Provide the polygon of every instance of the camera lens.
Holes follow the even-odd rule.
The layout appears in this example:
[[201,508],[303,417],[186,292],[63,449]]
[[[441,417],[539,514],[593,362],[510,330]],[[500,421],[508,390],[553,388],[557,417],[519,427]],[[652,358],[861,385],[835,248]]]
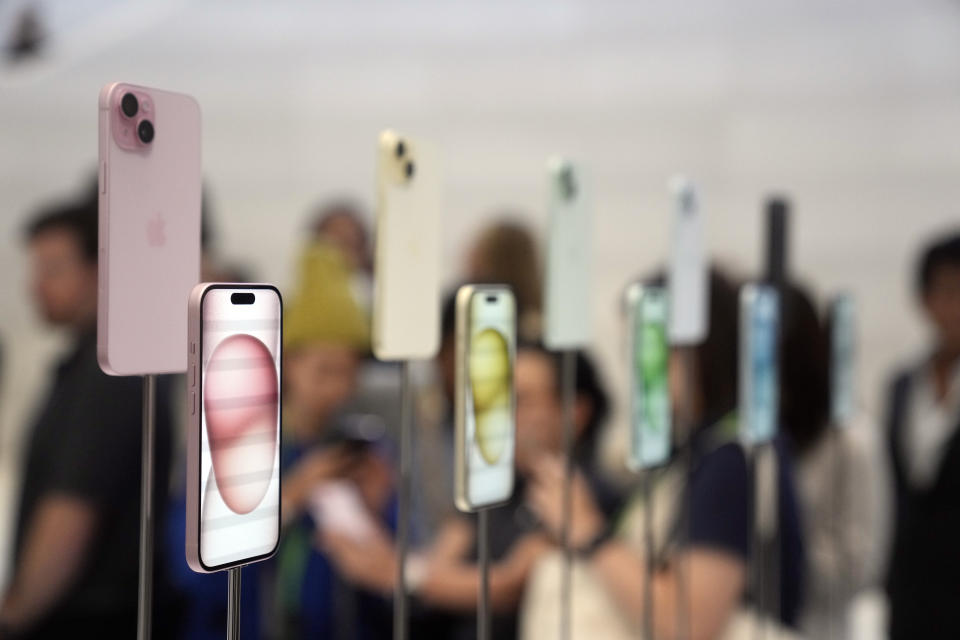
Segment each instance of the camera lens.
[[121,109],[124,115],[131,118],[137,114],[139,106],[138,100],[134,94],[128,92],[123,95],[121,102]]
[[413,177],[415,171],[415,167],[413,162],[407,162],[404,169],[406,177],[409,179]]
[[397,158],[403,157],[406,151],[404,142],[402,140],[397,143],[395,151]]
[[149,144],[153,139],[155,134],[153,124],[148,120],[142,120],[139,124],[137,130],[139,139],[145,144]]

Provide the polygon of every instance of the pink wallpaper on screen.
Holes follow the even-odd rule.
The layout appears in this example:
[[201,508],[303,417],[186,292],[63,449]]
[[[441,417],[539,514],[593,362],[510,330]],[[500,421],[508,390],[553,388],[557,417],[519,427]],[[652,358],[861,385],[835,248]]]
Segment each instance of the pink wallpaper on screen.
[[203,306],[202,376],[201,493],[201,552],[205,563],[213,566],[269,553],[276,543],[279,502],[279,373],[278,369],[280,304],[275,294],[268,290],[253,290],[257,301],[252,305],[234,305],[229,299],[236,289],[214,289],[207,293]]

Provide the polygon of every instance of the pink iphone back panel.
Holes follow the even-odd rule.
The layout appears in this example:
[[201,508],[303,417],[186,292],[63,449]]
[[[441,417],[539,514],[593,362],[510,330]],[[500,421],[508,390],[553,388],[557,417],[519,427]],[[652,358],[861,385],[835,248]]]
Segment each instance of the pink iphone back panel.
[[[200,111],[198,103],[188,95],[114,82],[102,88],[99,101],[99,156],[100,160],[99,241],[98,357],[101,368],[112,375],[136,375],[181,372],[187,368],[187,302],[192,288],[200,279],[201,145]],[[133,110],[130,98],[124,104],[126,94],[133,94],[138,105]]]

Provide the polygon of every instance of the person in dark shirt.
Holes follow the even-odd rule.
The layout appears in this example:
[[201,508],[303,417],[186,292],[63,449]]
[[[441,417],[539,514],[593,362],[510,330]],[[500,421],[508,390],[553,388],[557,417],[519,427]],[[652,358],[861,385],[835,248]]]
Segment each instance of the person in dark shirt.
[[[97,206],[95,196],[79,204],[48,210],[33,220],[25,230],[30,259],[31,293],[39,313],[49,325],[69,332],[72,346],[53,370],[49,390],[29,432],[15,536],[12,579],[0,605],[0,638],[58,638],[86,631],[127,637],[135,634],[137,616],[142,383],[138,378],[106,376],[98,367],[96,351],[97,277]],[[155,504],[164,504],[169,464],[169,416],[165,400],[167,384],[158,384],[158,399]],[[155,585],[155,599],[163,598],[162,582]],[[162,573],[163,561],[155,559],[156,574]]]
[[[526,502],[526,488],[535,465],[543,455],[560,455],[563,447],[560,356],[534,343],[522,343],[518,348],[514,374],[516,387],[516,475],[513,495],[507,503],[489,510],[490,598],[492,617],[491,637],[504,640],[518,637],[518,610],[529,574],[538,559],[555,547]],[[476,617],[479,581],[478,550],[475,518],[456,514],[443,525],[428,549],[407,557],[406,587],[413,597],[415,611],[444,612],[451,614],[446,628],[431,635],[456,639],[477,638]],[[585,354],[577,351],[577,363],[574,462],[588,482],[605,514],[610,517],[620,508],[619,496],[592,472],[595,442],[608,412],[608,398],[596,368]],[[357,583],[389,595],[395,589],[395,550],[388,531],[369,540],[359,541],[333,532],[322,536],[322,545],[344,575]]]

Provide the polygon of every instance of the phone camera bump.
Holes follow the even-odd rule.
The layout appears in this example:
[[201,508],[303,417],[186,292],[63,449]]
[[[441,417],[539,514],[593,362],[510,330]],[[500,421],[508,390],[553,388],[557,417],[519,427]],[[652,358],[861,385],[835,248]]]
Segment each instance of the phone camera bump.
[[148,120],[142,120],[137,127],[137,131],[140,141],[146,144],[151,143],[154,138],[155,132],[152,123]]
[[414,176],[415,170],[415,164],[411,161],[407,161],[404,167],[404,171],[405,175],[408,180]]
[[122,97],[120,107],[121,105],[121,110],[124,115],[129,118],[133,118],[137,113],[139,109],[139,102],[136,96],[132,92],[127,92]]
[[405,155],[406,151],[405,144],[403,140],[399,140],[396,145],[395,150],[395,154],[397,158],[401,158]]

